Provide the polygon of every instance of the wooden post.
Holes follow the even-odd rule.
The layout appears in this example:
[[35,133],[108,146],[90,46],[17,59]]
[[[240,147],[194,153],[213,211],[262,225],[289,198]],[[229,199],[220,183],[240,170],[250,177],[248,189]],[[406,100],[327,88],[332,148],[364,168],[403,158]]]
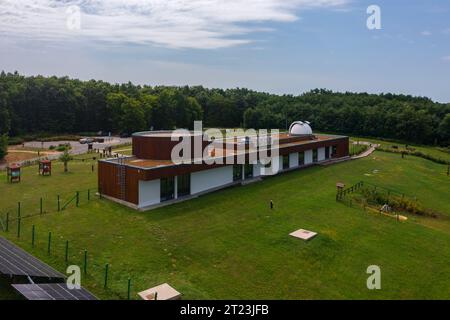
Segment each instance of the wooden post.
[[60,209],[60,195],[57,195],[57,210],[59,213]]
[[76,194],[76,205],[78,208],[79,204],[79,191],[77,191]]
[[41,196],[40,201],[40,214],[44,213],[43,212],[43,200]]
[[90,189],[88,189],[87,194],[88,201],[90,201]]

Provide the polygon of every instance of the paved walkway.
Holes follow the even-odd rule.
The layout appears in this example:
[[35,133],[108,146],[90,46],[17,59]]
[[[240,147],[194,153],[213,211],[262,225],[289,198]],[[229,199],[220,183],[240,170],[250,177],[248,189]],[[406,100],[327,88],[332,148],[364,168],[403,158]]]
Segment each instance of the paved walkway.
[[325,166],[334,164],[346,161],[360,159],[368,156],[372,154],[376,149],[379,145],[380,144],[372,144],[369,142],[359,142],[359,144],[368,145],[369,145],[369,148],[361,154],[349,157],[341,158],[330,161],[329,160],[328,162],[321,164]]
[[380,144],[373,144],[366,142],[360,142],[360,144],[369,145],[369,148],[361,154],[350,157],[350,159],[354,160],[357,159],[363,158],[368,156],[374,152],[379,145]]

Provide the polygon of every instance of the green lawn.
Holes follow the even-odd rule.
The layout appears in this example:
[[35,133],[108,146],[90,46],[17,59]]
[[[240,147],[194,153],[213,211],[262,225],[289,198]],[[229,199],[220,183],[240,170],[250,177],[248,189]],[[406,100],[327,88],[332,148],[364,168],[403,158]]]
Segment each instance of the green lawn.
[[[446,167],[417,157],[408,157],[402,160],[398,155],[380,152],[376,152],[368,158],[325,167],[314,167],[266,179],[262,182],[224,190],[182,203],[143,213],[131,210],[106,200],[84,201],[78,209],[72,205],[63,212],[23,219],[21,240],[17,240],[14,223],[6,236],[61,271],[65,270],[64,253],[65,240],[70,240],[69,263],[82,265],[84,248],[88,250],[88,275],[83,284],[100,298],[126,298],[127,278],[132,278],[132,297],[137,298],[135,293],[166,281],[183,293],[185,299],[446,299],[450,299],[450,180],[446,173]],[[410,216],[408,222],[398,223],[393,219],[373,214],[369,214],[358,208],[350,208],[335,201],[335,183],[340,180],[350,185],[361,180],[377,184],[417,197],[424,204],[444,214],[443,218],[435,219]],[[53,197],[58,193],[84,189],[95,186],[96,179],[88,163],[70,163],[72,173],[63,175],[61,164],[54,165],[55,174],[49,178],[37,177],[35,168],[25,168],[23,182],[16,185],[0,183],[1,204],[14,207],[18,200],[35,201],[43,193]],[[369,265],[379,265],[382,272],[382,290],[371,291],[366,288],[366,270]],[[289,237],[289,233],[300,228],[316,231],[320,234],[308,243]],[[103,290],[103,268],[106,263],[110,264],[109,289]],[[31,249],[31,225],[36,224],[37,246]],[[52,254],[47,254],[47,231],[53,232]],[[275,204],[275,210],[270,211],[268,203],[271,198]]]
[[20,296],[15,291],[8,283],[6,279],[0,278],[0,300],[15,300],[20,299]]
[[[450,162],[450,153],[448,152],[442,151],[442,148],[426,146],[416,145],[412,144],[408,144],[408,148],[413,148],[417,151],[430,155],[436,158],[445,160]],[[406,144],[401,142],[397,142],[382,140],[371,138],[366,138],[352,137],[352,141],[368,141],[373,143],[380,144],[380,147],[387,149],[392,149],[395,151],[406,151]],[[392,146],[397,146],[399,149],[393,149]]]

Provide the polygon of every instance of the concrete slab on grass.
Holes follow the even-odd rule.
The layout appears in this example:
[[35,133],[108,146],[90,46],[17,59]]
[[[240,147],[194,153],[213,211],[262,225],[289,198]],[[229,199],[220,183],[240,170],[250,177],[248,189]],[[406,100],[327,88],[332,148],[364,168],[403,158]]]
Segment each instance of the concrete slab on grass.
[[296,231],[289,234],[292,236],[306,241],[307,241],[313,238],[317,235],[317,233],[303,229],[300,229]]
[[[137,294],[144,300],[155,300],[155,296],[156,300],[178,300],[181,298],[181,294],[169,285],[166,283],[160,285],[141,292]],[[157,293],[157,297],[156,297],[156,293]]]

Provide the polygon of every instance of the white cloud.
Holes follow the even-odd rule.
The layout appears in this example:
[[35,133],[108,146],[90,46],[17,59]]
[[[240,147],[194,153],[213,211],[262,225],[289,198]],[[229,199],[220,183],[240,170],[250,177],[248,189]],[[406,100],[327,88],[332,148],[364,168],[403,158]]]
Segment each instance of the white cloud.
[[450,62],[450,55],[448,56],[446,56],[441,59],[447,62]]
[[[296,20],[298,11],[314,8],[343,8],[350,0],[180,0],[19,0],[0,0],[0,37],[14,39],[19,38],[58,41],[67,41],[84,39],[157,45],[176,48],[193,48],[210,49],[234,46],[251,42],[250,33],[271,30],[261,26],[265,22],[292,22]],[[74,5],[81,8],[81,30],[68,30],[67,25],[68,13],[67,8]]]
[[433,34],[429,31],[422,31],[420,34],[423,36],[430,36]]

